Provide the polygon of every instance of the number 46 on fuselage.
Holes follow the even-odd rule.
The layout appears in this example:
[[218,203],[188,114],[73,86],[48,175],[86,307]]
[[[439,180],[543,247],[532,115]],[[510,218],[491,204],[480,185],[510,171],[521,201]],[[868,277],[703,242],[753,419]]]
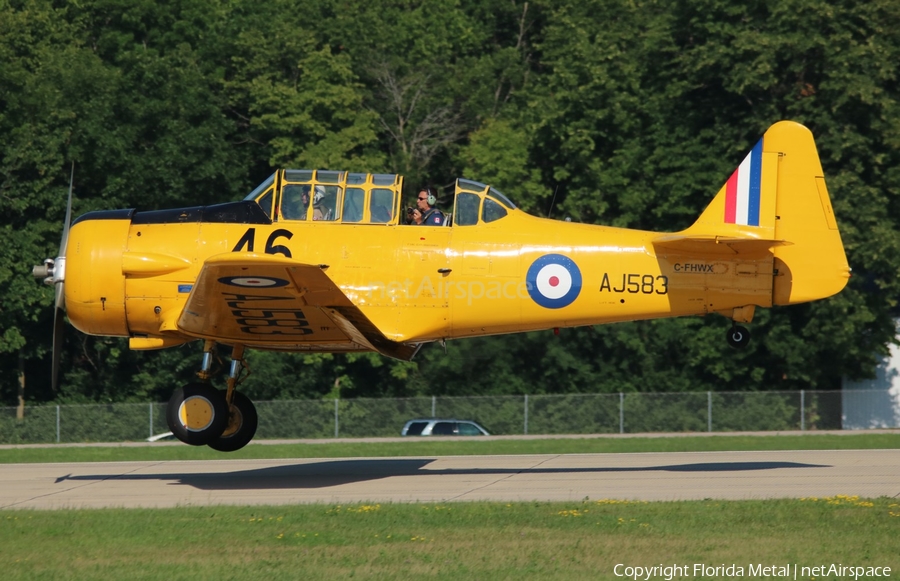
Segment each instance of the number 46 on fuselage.
[[[745,345],[750,333],[736,323],[750,323],[756,307],[793,304],[829,297],[844,288],[850,273],[812,135],[803,125],[780,121],[765,133],[692,226],[681,232],[663,233],[555,221],[527,215],[496,189],[474,181],[458,179],[445,226],[406,225],[401,218],[401,175],[280,169],[241,201],[212,206],[156,211],[113,210],[88,213],[73,221],[58,258],[36,268],[36,275],[57,286],[57,307],[64,307],[73,326],[88,334],[128,337],[131,349],[158,349],[196,340],[206,341],[199,381],[176,389],[166,412],[170,427],[181,441],[227,451],[243,447],[256,433],[256,413],[252,403],[235,388],[243,376],[245,348],[316,352],[375,351],[394,358],[410,360],[424,343],[467,337],[655,318],[718,313],[733,321],[726,338],[733,346]],[[232,346],[232,365],[225,391],[212,388],[208,380],[213,347],[218,343]]]

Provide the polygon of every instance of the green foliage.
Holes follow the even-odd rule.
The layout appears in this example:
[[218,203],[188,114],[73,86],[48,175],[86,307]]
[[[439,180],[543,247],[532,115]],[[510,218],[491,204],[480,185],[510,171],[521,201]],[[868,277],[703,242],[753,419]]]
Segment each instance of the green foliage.
[[532,214],[545,216],[550,212],[550,208],[542,208],[541,203],[546,200],[547,190],[541,183],[539,170],[529,165],[529,136],[510,122],[491,118],[486,121],[484,125],[469,135],[469,144],[462,149],[460,156],[462,176],[478,176],[478,180],[492,185],[515,199],[518,206]]
[[250,352],[251,373],[241,387],[254,399],[292,398],[592,393],[821,390],[837,388],[841,377],[868,377],[894,337],[900,279],[900,119],[896,62],[900,61],[900,4],[886,0],[859,3],[795,0],[779,3],[573,1],[520,3],[503,0],[412,3],[311,0],[300,11],[292,1],[182,0],[175,2],[0,0],[0,276],[0,402],[16,399],[19,354],[25,359],[26,397],[31,401],[89,402],[164,401],[174,386],[191,380],[199,365],[199,344],[149,353],[130,353],[122,340],[67,335],[61,393],[48,390],[52,289],[33,282],[29,269],[58,250],[71,162],[75,162],[75,213],[119,207],[158,208],[238,200],[277,165],[404,173],[410,188],[427,181],[446,189],[458,175],[492,184],[535,215],[673,232],[690,224],[765,129],[780,118],[797,119],[814,132],[854,277],[840,296],[813,304],[758,312],[749,349],[731,353],[721,338],[728,323],[720,318],[666,320],[478,339],[425,348],[413,364],[370,355],[296,355]]
[[240,115],[240,126],[246,140],[263,145],[267,162],[277,167],[315,167],[369,171],[382,168],[385,161],[378,149],[374,115],[362,108],[363,94],[349,55],[326,44],[327,34],[307,10],[297,11],[293,2],[266,3],[261,12],[257,3],[248,4],[256,14],[247,16],[241,27],[229,27],[229,32],[235,31],[235,38],[229,47],[227,68],[223,88],[233,110]]

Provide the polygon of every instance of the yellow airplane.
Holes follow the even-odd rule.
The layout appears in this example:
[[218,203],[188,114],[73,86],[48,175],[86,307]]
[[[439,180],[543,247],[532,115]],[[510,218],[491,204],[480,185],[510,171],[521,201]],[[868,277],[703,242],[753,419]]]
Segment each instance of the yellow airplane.
[[[444,226],[407,225],[401,214],[402,176],[315,170],[278,170],[241,201],[209,206],[156,211],[117,210],[89,212],[69,224],[71,194],[59,257],[34,268],[34,275],[57,288],[53,382],[57,381],[62,309],[75,327],[86,334],[127,337],[131,349],[157,349],[203,339],[205,348],[198,381],[176,389],[166,408],[169,427],[181,441],[229,452],[245,446],[256,432],[257,416],[252,402],[235,388],[246,376],[245,349],[339,353],[370,351],[409,361],[425,343],[458,338],[656,318],[718,313],[733,321],[726,338],[735,347],[746,345],[750,333],[736,323],[750,323],[756,307],[793,304],[830,297],[846,286],[850,273],[813,138],[804,125],[779,121],[764,134],[693,225],[682,232],[662,233],[564,222],[529,216],[493,187],[463,178],[456,181],[453,204]],[[232,360],[226,390],[211,387],[209,377],[215,344],[232,346]]]

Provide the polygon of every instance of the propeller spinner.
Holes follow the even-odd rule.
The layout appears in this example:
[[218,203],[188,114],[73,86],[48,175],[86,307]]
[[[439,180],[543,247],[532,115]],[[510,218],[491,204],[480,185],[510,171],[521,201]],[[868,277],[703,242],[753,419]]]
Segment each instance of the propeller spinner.
[[51,379],[52,389],[56,392],[59,382],[59,372],[65,323],[64,317],[65,311],[65,294],[64,289],[66,253],[71,220],[74,174],[74,161],[71,172],[66,214],[63,232],[58,255],[55,259],[49,258],[44,260],[43,264],[33,266],[33,276],[48,285],[55,287],[55,299],[52,356],[52,372]]

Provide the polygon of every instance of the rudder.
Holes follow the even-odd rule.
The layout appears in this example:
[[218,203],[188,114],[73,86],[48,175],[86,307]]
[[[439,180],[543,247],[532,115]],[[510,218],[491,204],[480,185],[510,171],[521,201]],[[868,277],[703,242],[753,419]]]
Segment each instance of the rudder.
[[812,134],[806,127],[797,123],[784,121],[773,125],[765,135],[765,150],[778,153],[777,190],[775,237],[789,242],[774,249],[776,274],[774,280],[773,303],[780,305],[795,304],[829,297],[839,292],[845,287],[850,276],[850,270],[825,182],[824,174]]

